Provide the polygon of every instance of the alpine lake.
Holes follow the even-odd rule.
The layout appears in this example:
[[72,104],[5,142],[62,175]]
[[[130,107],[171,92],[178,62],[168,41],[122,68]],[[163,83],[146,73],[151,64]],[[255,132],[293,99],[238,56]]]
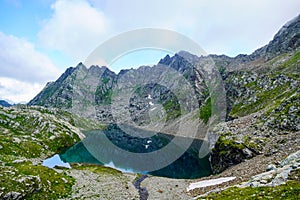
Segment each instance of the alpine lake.
[[[95,130],[85,131],[86,138],[65,151],[59,155],[60,159],[59,163],[80,163],[101,165],[114,168],[121,171],[134,173],[147,174],[157,176],[181,179],[193,179],[211,175],[211,169],[209,159],[209,155],[199,156],[199,151],[207,146],[204,141],[201,140],[169,135],[161,133],[157,133],[140,129],[127,125],[120,126],[116,124],[110,124],[103,130]],[[44,161],[45,166],[49,161],[53,167],[56,163],[51,163],[52,157]],[[55,160],[59,160],[55,154]]]

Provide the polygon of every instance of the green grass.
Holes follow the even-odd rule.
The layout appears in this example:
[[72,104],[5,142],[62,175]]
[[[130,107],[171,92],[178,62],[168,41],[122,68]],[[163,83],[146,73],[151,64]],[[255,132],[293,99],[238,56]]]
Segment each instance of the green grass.
[[300,58],[300,51],[299,51],[297,52],[291,56],[292,57],[288,59],[284,62],[279,65],[275,70],[275,72],[281,72],[290,73],[297,73],[298,75],[299,78],[299,72],[298,70],[298,74],[297,71],[297,67],[298,69],[299,70]]
[[70,166],[74,169],[81,170],[88,170],[94,173],[99,174],[105,174],[117,176],[121,176],[122,174],[123,173],[115,169],[99,165],[91,164],[73,164]]
[[28,162],[22,162],[24,163],[13,164],[9,166],[0,167],[0,195],[2,191],[4,195],[5,194],[12,191],[21,193],[22,194],[26,194],[25,199],[55,199],[67,197],[71,195],[72,186],[76,180],[68,176],[64,173],[59,173],[53,170],[43,166],[35,166]]
[[104,88],[103,84],[102,87],[100,85],[97,89],[95,94],[96,102],[100,103],[101,104],[107,105],[111,104],[113,91],[111,88]]
[[230,113],[231,116],[236,117],[241,117],[265,108],[268,107],[274,107],[275,104],[276,106],[276,102],[280,102],[295,92],[294,90],[290,91],[289,88],[289,83],[285,83],[287,84],[282,85],[270,90],[264,91],[258,91],[256,94],[257,100],[248,104],[244,103],[239,103],[234,105]]
[[[243,93],[240,97],[236,98],[235,96],[232,98],[240,102],[234,104],[229,115],[232,117],[241,117],[265,108],[272,110],[278,106],[296,92],[297,88],[293,89],[291,86],[291,82],[299,81],[300,51],[298,51],[291,55],[285,54],[277,57],[268,62],[262,67],[257,71],[258,75],[258,79],[254,81],[243,84],[242,75],[250,76],[249,72],[239,72],[231,75],[226,81],[230,84],[234,78],[237,78],[240,84],[237,88],[244,88],[253,92],[251,97],[244,97]],[[280,84],[276,87],[272,89],[266,90],[262,88],[258,84],[258,80],[263,79],[267,79],[266,81],[272,86],[274,80],[278,78],[278,76],[284,76],[289,78],[290,80],[282,85]],[[254,102],[246,102],[255,95],[257,100]]]
[[[59,173],[52,169],[39,165],[32,165],[29,160],[33,158],[47,157],[60,152],[72,146],[80,140],[76,133],[72,129],[70,123],[75,122],[71,114],[53,109],[49,110],[41,107],[32,107],[22,106],[17,108],[15,107],[7,109],[0,108],[0,162],[0,200],[9,192],[18,192],[25,195],[24,199],[57,199],[67,197],[71,195],[71,188],[75,181],[72,177],[67,176],[65,172]],[[50,139],[51,136],[56,136],[52,139]],[[18,159],[19,163],[14,162]]]
[[170,120],[175,119],[181,115],[181,113],[180,104],[178,103],[176,98],[173,98],[169,99],[163,103],[163,106],[166,112],[166,117],[167,115],[166,119],[167,121]]
[[245,148],[245,145],[243,144],[236,143],[233,138],[228,139],[227,136],[231,134],[232,133],[227,133],[220,135],[217,141],[215,146],[218,146],[220,150],[224,150],[219,152],[220,155],[228,153],[228,150],[233,149],[241,149]]
[[229,188],[217,194],[215,193],[210,194],[206,197],[203,199],[224,200],[238,200],[242,199],[244,200],[265,199],[272,199],[293,200],[300,199],[300,182],[296,181],[288,181],[286,184],[275,187],[260,187],[252,188],[254,187],[239,188],[237,187]]
[[211,117],[212,113],[212,107],[211,98],[208,98],[205,103],[202,107],[201,106],[199,112],[200,116],[200,120],[201,119],[206,123],[208,122],[210,117]]
[[10,155],[15,156],[19,156],[27,158],[35,158],[40,157],[40,156],[42,152],[42,147],[40,144],[30,141],[23,141],[19,143],[14,142],[14,138],[18,138],[20,137],[14,137],[2,135],[0,135],[0,144],[2,147],[2,149],[0,151],[0,155],[6,155],[4,156]]
[[107,77],[103,77],[105,78],[102,78],[101,82],[104,84],[107,84],[110,80],[111,79]]

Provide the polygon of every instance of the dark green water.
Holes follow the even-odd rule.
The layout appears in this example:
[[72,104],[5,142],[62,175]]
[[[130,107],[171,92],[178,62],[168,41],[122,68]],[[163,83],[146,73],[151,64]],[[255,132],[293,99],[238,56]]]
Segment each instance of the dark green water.
[[86,132],[87,138],[72,147],[62,154],[60,156],[64,162],[75,163],[86,163],[110,166],[121,170],[172,178],[197,178],[210,175],[211,174],[211,170],[208,156],[199,159],[199,150],[203,144],[203,141],[181,137],[175,137],[170,135],[138,129],[128,126],[120,128],[119,125],[111,124],[104,130],[95,130]]

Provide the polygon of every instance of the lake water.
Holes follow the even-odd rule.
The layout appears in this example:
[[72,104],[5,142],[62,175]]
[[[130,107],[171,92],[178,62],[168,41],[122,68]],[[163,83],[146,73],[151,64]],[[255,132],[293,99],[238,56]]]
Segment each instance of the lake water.
[[128,126],[122,126],[121,128],[115,124],[111,124],[104,130],[94,130],[86,132],[87,138],[72,147],[60,155],[61,160],[66,163],[86,163],[103,165],[118,169],[122,171],[147,174],[165,177],[178,178],[197,178],[210,175],[211,171],[208,155],[203,158],[199,158],[199,150],[203,144],[203,141],[181,137],[176,137],[169,135],[147,131]]
[[42,164],[42,165],[50,168],[54,168],[56,166],[60,167],[71,168],[70,164],[61,160],[60,156],[57,154],[55,154],[55,155],[49,158],[44,160]]

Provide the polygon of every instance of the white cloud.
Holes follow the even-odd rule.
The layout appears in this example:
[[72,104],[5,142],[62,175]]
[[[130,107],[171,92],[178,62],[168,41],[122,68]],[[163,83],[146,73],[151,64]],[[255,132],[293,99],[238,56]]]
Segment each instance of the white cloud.
[[24,39],[9,35],[0,32],[0,77],[0,99],[8,99],[15,102],[27,101],[34,97],[40,90],[46,82],[58,78],[61,72],[55,66],[47,56],[37,51],[32,43],[29,42]]
[[259,47],[268,43],[283,24],[292,18],[299,14],[300,0],[288,0],[284,1],[280,0],[254,0],[250,1],[228,0],[224,1],[216,0],[167,0],[163,1],[159,0],[129,0],[125,1],[113,0],[88,0],[98,8],[101,8],[106,16],[110,19],[115,29],[122,32],[128,30],[146,27],[152,27],[165,28],[177,31],[190,37],[201,45],[206,50],[210,53],[223,53],[233,55],[240,53],[250,53]]
[[52,5],[53,13],[50,19],[45,20],[42,29],[39,33],[39,41],[46,47],[62,51],[72,57],[74,62],[84,61],[91,51],[111,36],[127,31],[139,28],[151,27],[169,29],[176,31],[189,37],[199,43],[208,53],[225,54],[233,56],[239,53],[250,53],[256,49],[268,43],[279,29],[284,23],[298,14],[300,5],[300,0],[288,0],[284,1],[280,0],[257,0],[247,1],[229,0],[224,1],[214,0],[188,0],[184,1],[180,0],[128,0],[124,1],[116,0],[58,0]]
[[2,77],[0,77],[0,99],[6,99],[14,102],[15,103],[23,102],[27,102],[31,100],[35,96],[36,96],[39,91],[41,91],[44,86],[43,84],[37,83],[31,83],[25,82],[10,78]]
[[54,12],[52,16],[43,23],[41,31],[38,33],[39,41],[46,47],[62,51],[71,57],[75,62],[83,61],[93,49],[97,47],[104,37],[103,37],[109,30],[109,24],[107,19],[102,12],[94,8],[87,2],[83,0],[57,0],[51,7]]
[[30,82],[37,82],[39,83],[51,80],[57,77],[60,72],[51,61],[47,56],[37,51],[32,43],[29,42],[24,39],[20,38],[10,35],[6,35],[0,31],[0,73],[2,77],[14,78],[21,81]]

